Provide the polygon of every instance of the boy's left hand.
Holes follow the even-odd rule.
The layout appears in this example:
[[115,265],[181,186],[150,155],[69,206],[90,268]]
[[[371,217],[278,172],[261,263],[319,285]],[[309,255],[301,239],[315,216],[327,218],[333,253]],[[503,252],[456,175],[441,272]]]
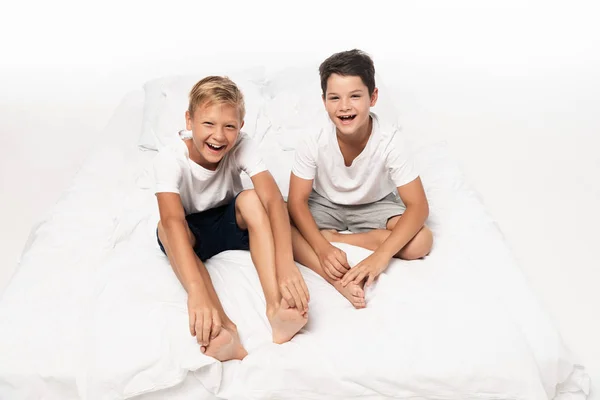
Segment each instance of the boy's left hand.
[[308,311],[308,304],[310,299],[309,292],[301,273],[295,263],[292,263],[291,265],[278,268],[277,273],[278,282],[281,294],[290,306],[297,308],[300,312],[305,313]]
[[360,284],[365,278],[367,279],[366,286],[371,285],[377,276],[381,274],[387,267],[390,261],[388,257],[374,252],[346,273],[341,282],[344,287],[353,282],[356,284]]

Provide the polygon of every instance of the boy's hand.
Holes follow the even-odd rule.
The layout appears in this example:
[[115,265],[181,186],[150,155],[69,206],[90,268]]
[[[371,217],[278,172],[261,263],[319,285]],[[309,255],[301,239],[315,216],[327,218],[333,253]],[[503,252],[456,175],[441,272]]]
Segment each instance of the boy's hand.
[[390,261],[388,257],[382,255],[375,252],[363,260],[348,272],[342,279],[342,284],[345,288],[351,281],[359,285],[366,277],[367,281],[366,284],[367,286],[371,285],[377,276],[386,269]]
[[321,265],[327,275],[334,280],[338,280],[347,273],[350,267],[347,261],[346,253],[338,248],[328,243],[328,245],[318,252],[317,253]]
[[291,308],[295,308],[294,307],[304,314],[308,311],[308,305],[310,298],[309,292],[304,280],[297,266],[293,262],[292,264],[278,268],[277,273],[278,282],[281,294]]
[[193,290],[188,293],[188,303],[189,325],[191,335],[196,337],[199,344],[205,349],[208,345],[211,339],[215,337],[220,333],[221,327],[221,320],[217,308],[214,306],[207,293],[204,293],[200,290]]

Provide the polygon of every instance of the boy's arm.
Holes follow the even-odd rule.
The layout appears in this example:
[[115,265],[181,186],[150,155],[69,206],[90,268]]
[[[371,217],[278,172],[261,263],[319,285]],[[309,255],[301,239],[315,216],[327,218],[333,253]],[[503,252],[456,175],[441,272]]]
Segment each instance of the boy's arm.
[[350,269],[344,252],[329,243],[321,233],[308,207],[308,201],[312,188],[313,180],[303,179],[298,177],[292,172],[290,180],[290,186],[288,200],[288,209],[297,228],[318,256],[322,266],[326,273],[333,279],[339,279]]
[[367,277],[367,285],[371,284],[376,277],[387,268],[391,259],[415,236],[424,225],[429,213],[429,205],[422,184],[421,179],[418,177],[407,184],[397,188],[399,195],[406,207],[406,209],[388,237],[373,253],[358,264],[343,278],[342,283],[344,286],[353,281],[357,284]]
[[191,335],[196,337],[198,342],[203,346],[208,346],[210,340],[218,335],[221,329],[222,323],[217,307],[212,301],[206,286],[213,283],[204,281],[198,268],[205,268],[203,264],[198,265],[196,256],[191,245],[184,211],[179,194],[160,191],[157,195],[160,217],[160,221],[168,246],[169,260],[179,280],[188,294],[188,307],[189,327]]
[[157,193],[157,197],[162,228],[169,244],[169,260],[186,292],[198,290],[206,290],[202,277],[196,265],[195,254],[189,240],[186,220],[184,210],[178,193]]
[[429,215],[429,206],[422,183],[419,177],[409,183],[397,188],[400,197],[407,208],[392,230],[391,234],[379,247],[376,252],[389,259],[388,261],[404,247],[419,231],[424,225]]
[[301,310],[307,311],[310,298],[307,286],[298,268],[294,262],[293,256],[290,223],[289,216],[280,191],[274,179],[269,171],[263,171],[251,177],[256,192],[267,213],[271,227],[274,240],[275,250],[275,259],[277,275],[281,293],[291,307],[295,307]]

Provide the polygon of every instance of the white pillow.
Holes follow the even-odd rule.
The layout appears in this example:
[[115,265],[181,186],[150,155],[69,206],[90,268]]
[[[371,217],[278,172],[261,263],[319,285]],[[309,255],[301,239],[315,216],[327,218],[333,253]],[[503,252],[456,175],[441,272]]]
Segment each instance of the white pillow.
[[265,108],[266,118],[270,121],[271,127],[268,133],[269,140],[277,142],[283,150],[293,150],[296,146],[297,139],[309,130],[319,129],[328,118],[321,99],[318,69],[318,65],[306,65],[308,66],[286,68],[268,77],[265,88],[266,100]]
[[145,97],[142,131],[138,144],[142,149],[157,150],[164,144],[166,139],[177,135],[179,131],[185,129],[185,112],[188,107],[188,95],[194,84],[207,75],[226,75],[236,83],[244,95],[246,108],[246,115],[243,131],[253,137],[259,129],[266,130],[265,126],[260,123],[261,111],[264,105],[263,91],[265,79],[265,67],[260,67],[236,71],[208,70],[202,74],[178,75],[159,78],[148,82],[144,85]]

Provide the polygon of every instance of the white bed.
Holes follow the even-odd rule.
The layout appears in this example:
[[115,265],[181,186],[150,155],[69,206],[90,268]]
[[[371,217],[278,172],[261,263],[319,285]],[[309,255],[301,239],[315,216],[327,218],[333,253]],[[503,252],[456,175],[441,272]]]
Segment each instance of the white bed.
[[[0,301],[0,399],[8,399],[348,399],[558,399],[563,400],[586,399],[590,380],[562,343],[560,336],[538,304],[496,225],[462,175],[443,143],[422,143],[409,139],[432,208],[428,223],[435,235],[434,250],[425,260],[407,262],[396,259],[367,293],[367,309],[357,310],[312,271],[300,266],[311,293],[310,323],[289,344],[272,345],[260,285],[248,252],[238,251],[224,252],[206,263],[226,312],[236,323],[249,354],[244,360],[221,363],[201,354],[187,327],[186,295],[156,243],[155,230],[158,214],[152,187],[150,167],[155,151],[140,150],[138,139],[145,107],[143,90],[127,95],[105,130],[101,145],[92,153],[49,217],[34,229],[23,254],[22,261]],[[284,138],[271,117],[265,134],[258,138],[283,192],[286,188],[294,138]],[[366,256],[369,251],[341,244],[353,265]],[[257,110],[256,127],[273,109]],[[273,84],[270,99],[275,98],[279,87]]]

